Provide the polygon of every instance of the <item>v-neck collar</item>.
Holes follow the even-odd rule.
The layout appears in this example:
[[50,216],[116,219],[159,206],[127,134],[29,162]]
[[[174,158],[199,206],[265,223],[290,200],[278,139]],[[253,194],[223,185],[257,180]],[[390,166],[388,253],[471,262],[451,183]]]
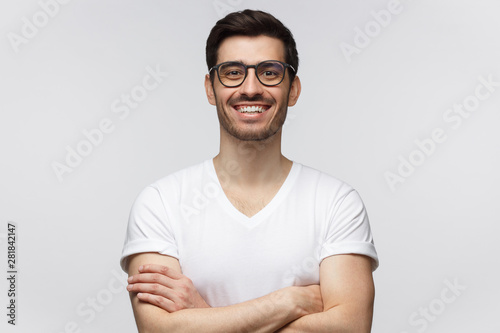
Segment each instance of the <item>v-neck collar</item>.
[[293,185],[300,172],[302,165],[293,161],[292,162],[292,166],[285,180],[278,191],[267,205],[254,215],[250,217],[244,214],[235,207],[227,197],[221,185],[216,172],[213,159],[209,159],[205,161],[206,167],[211,177],[213,178],[220,190],[220,194],[218,197],[222,207],[229,214],[236,220],[243,224],[248,228],[252,228],[256,226],[266,219],[286,197]]

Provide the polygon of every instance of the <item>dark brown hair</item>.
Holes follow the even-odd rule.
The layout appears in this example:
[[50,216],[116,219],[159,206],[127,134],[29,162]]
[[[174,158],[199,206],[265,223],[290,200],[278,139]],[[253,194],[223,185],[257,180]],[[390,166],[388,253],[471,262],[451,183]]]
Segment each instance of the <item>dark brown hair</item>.
[[[225,17],[219,20],[212,29],[207,40],[206,47],[206,61],[209,70],[216,65],[219,47],[223,40],[232,36],[248,36],[252,37],[262,35],[279,39],[284,42],[285,52],[285,61],[292,66],[297,72],[299,63],[298,53],[296,47],[296,43],[290,30],[286,27],[280,21],[270,14],[262,11],[245,9],[244,11],[230,13]],[[290,78],[293,80],[295,73],[290,69]]]

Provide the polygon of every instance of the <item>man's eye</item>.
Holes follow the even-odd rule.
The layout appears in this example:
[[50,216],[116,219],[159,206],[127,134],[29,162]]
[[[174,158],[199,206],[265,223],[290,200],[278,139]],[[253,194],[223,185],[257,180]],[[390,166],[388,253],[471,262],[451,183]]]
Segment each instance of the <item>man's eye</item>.
[[271,71],[264,71],[261,75],[268,77],[273,76],[277,76],[278,74],[277,72]]
[[242,76],[245,72],[244,68],[241,68],[241,66],[235,65],[227,65],[220,68],[220,72],[221,72],[223,76],[230,77]]
[[233,71],[229,71],[226,75],[233,76],[242,75],[244,74],[240,71],[234,70]]

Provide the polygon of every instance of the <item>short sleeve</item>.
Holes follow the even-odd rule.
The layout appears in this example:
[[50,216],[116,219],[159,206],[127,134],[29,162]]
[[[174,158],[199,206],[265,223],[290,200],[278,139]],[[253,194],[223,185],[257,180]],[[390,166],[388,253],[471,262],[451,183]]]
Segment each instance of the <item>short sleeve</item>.
[[334,206],[331,212],[323,245],[320,252],[320,261],[329,256],[340,254],[359,254],[367,256],[372,259],[372,272],[378,267],[379,263],[378,256],[375,248],[368,217],[365,207],[359,195],[355,190],[351,190],[342,198],[338,204]]
[[150,252],[156,252],[178,258],[178,252],[176,242],[167,216],[165,207],[159,191],[155,186],[147,186],[139,195],[136,199],[132,207],[129,218],[126,236],[120,262],[121,267],[126,272],[128,268],[128,264],[127,260],[130,255],[139,253]]

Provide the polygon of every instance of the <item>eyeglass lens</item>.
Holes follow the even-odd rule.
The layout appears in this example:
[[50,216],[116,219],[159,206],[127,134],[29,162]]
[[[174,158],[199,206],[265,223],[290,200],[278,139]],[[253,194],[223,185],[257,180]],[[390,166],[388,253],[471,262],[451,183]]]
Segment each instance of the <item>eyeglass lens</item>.
[[[277,85],[282,81],[285,71],[285,67],[279,62],[268,61],[260,63],[256,69],[257,76],[260,82],[265,85]],[[245,78],[245,67],[243,64],[236,62],[231,62],[229,63],[221,64],[218,70],[220,79],[223,84],[227,86],[236,86],[242,83]]]

